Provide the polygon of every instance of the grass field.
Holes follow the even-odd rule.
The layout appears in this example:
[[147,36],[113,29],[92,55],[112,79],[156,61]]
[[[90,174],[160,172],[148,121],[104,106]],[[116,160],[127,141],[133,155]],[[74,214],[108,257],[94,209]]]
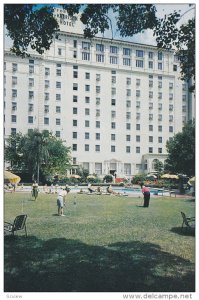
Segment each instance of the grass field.
[[6,193],[4,199],[4,215],[5,221],[12,222],[17,214],[25,213],[28,215],[27,224],[28,238],[21,232],[14,238],[5,238],[4,245],[4,267],[5,271],[4,282],[5,292],[140,292],[193,292],[195,288],[195,238],[194,233],[188,230],[181,231],[182,221],[180,211],[184,211],[188,215],[193,216],[195,211],[195,203],[193,199],[185,199],[170,197],[155,197],[151,199],[149,208],[140,207],[142,198],[127,197],[69,194],[63,217],[57,216],[56,195],[48,195],[40,194],[36,202],[27,193]]

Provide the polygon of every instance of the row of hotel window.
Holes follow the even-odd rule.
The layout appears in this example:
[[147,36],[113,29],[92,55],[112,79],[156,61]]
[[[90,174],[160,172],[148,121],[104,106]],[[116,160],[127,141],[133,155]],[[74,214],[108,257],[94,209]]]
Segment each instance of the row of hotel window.
[[[130,146],[126,146],[126,153],[130,153],[134,152]],[[90,151],[90,146],[89,144],[85,144],[84,147],[84,151]],[[101,149],[100,145],[95,145],[95,151],[100,153]],[[111,145],[110,150],[110,152],[116,152],[116,147],[115,145]],[[78,144],[72,144],[72,151],[76,151],[78,150],[77,145]],[[135,153],[141,153],[141,147],[135,147]],[[149,147],[148,150],[149,153],[153,153],[153,147]],[[158,148],[158,153],[162,153],[162,148]],[[121,149],[118,150],[121,151]],[[107,148],[106,149],[107,151]]]
[[[11,122],[13,123],[17,123],[17,115],[11,115]],[[50,118],[46,117],[44,117],[44,125],[49,125],[50,123]],[[32,116],[28,116],[28,123],[34,124],[34,117]],[[61,119],[57,118],[55,120],[55,124],[57,125],[61,125]],[[112,129],[116,129],[116,122],[111,122],[111,124],[110,128]],[[88,128],[90,127],[90,122],[89,120],[85,120],[85,127]],[[77,127],[78,125],[78,120],[73,120],[73,127]],[[126,123],[126,128],[127,130],[131,130],[131,123]],[[101,123],[100,121],[96,121],[96,128],[100,128],[101,127]],[[136,130],[141,130],[141,128],[140,124],[136,124]],[[173,126],[169,126],[169,132],[173,133]],[[158,131],[161,132],[162,132],[162,125],[159,125],[158,127]],[[153,125],[149,125],[149,131],[153,131]],[[173,118],[172,119],[173,121]]]

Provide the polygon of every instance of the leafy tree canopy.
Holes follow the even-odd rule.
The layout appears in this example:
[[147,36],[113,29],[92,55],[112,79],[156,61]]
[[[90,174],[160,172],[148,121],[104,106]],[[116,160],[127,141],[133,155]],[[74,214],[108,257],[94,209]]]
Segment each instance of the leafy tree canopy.
[[55,174],[56,173],[61,173],[65,174],[70,165],[70,148],[64,146],[63,141],[57,138],[47,131],[40,132],[36,129],[24,135],[20,133],[13,134],[6,140],[5,153],[5,160],[10,163],[13,169],[20,171],[27,171],[34,176],[37,174],[38,166],[43,175]]
[[[189,20],[189,23],[183,25],[178,28],[177,24],[181,17],[179,13],[175,11],[163,18],[158,18],[157,13],[156,6],[152,4],[60,4],[68,13],[71,17],[81,11],[81,22],[85,25],[84,34],[86,38],[92,38],[99,33],[104,34],[106,30],[111,29],[113,30],[109,12],[112,11],[116,21],[116,29],[122,37],[132,36],[147,29],[151,29],[156,37],[157,45],[160,49],[171,49],[173,46],[176,50],[176,54],[180,57],[181,71],[181,76],[183,80],[195,79],[195,19]],[[10,50],[23,57],[27,55],[29,46],[40,54],[49,49],[55,34],[58,34],[59,26],[53,15],[53,5],[42,5],[39,9],[37,5],[29,4],[6,4],[4,7],[4,22],[8,30],[8,34],[13,41],[13,46]],[[194,82],[189,90],[193,91],[195,89]]]
[[174,137],[169,140],[166,145],[168,153],[168,158],[166,159],[164,167],[166,172],[170,172],[176,174],[180,173],[189,176],[194,176],[195,174],[195,122],[190,121],[183,127],[183,131],[174,135]]

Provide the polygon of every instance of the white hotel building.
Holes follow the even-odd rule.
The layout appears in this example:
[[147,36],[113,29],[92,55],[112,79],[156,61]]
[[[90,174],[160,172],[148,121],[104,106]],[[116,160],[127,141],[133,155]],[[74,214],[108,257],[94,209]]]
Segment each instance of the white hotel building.
[[96,173],[102,176],[108,174],[116,172],[118,177],[150,172],[154,171],[154,159],[164,162],[167,156],[166,147],[166,141],[182,129],[184,123],[193,117],[194,108],[192,104],[193,100],[186,83],[180,80],[180,70],[178,62],[172,51],[160,51],[154,46],[96,37],[90,40],[84,38],[79,18],[71,20],[63,10],[55,9],[55,13],[60,23],[60,36],[55,37],[50,49],[42,55],[30,51],[31,56],[23,59],[12,54],[9,49],[5,49],[4,72],[4,131],[5,139],[13,132],[21,132],[25,134],[29,130],[36,128],[40,130],[49,130],[65,141],[66,145],[71,147],[71,154],[74,167],[80,165],[89,170],[90,174]]

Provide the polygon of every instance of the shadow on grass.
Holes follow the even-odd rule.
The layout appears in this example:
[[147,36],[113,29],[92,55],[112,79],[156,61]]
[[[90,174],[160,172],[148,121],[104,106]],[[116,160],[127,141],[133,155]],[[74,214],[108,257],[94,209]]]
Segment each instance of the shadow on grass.
[[4,284],[5,292],[193,292],[195,288],[194,284],[195,282],[194,265],[189,261],[161,250],[159,246],[152,243],[143,243],[139,241],[127,242],[121,242],[104,246],[94,246],[83,243],[78,240],[68,240],[64,238],[54,238],[46,241],[38,239],[32,235],[27,238],[18,236],[12,239],[6,239],[4,244],[5,250],[4,254],[5,258],[4,269],[5,267]]
[[177,234],[185,236],[195,236],[195,229],[193,228],[185,228],[184,226],[183,230],[181,227],[173,227],[172,229],[171,227],[171,232],[177,233]]

